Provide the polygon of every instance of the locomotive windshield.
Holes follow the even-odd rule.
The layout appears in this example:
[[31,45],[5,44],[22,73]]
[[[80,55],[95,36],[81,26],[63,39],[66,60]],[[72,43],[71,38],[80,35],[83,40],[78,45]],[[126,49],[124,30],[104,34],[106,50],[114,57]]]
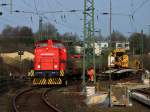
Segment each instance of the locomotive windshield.
[[53,47],[60,48],[64,48],[64,45],[61,43],[54,42],[53,45]]
[[124,52],[118,52],[117,51],[116,56],[121,56],[125,54]]

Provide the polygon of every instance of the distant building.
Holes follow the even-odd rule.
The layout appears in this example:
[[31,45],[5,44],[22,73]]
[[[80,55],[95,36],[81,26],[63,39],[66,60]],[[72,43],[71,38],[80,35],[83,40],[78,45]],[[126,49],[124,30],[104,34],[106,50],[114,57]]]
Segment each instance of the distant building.
[[97,56],[101,55],[102,50],[109,48],[108,47],[108,42],[98,42],[96,43],[95,44],[95,53]]
[[74,47],[75,53],[80,54],[82,51],[82,47],[80,46],[76,46]]
[[[95,50],[95,54],[96,56],[100,56],[102,51],[102,49],[108,48],[108,43],[106,42],[95,42],[94,44]],[[87,44],[84,46],[87,47]],[[91,46],[93,46],[92,43]]]
[[[95,54],[96,56],[100,56],[103,50],[108,49],[109,45],[110,44],[106,41],[97,41],[97,43],[96,41],[94,45],[95,47]],[[126,48],[124,49],[129,50],[130,49],[128,40],[127,42],[123,42],[119,41],[121,42],[113,42],[115,48]],[[79,46],[75,46],[75,50],[77,53],[81,53],[83,48],[84,47]],[[87,47],[87,45],[84,46]]]
[[105,49],[109,47],[109,46],[108,42],[99,42],[100,47],[101,49]]
[[127,50],[130,50],[129,44],[128,40],[127,42],[116,42],[115,45],[116,48],[123,48]]
[[101,54],[101,49],[99,43],[95,43],[95,55],[98,56]]

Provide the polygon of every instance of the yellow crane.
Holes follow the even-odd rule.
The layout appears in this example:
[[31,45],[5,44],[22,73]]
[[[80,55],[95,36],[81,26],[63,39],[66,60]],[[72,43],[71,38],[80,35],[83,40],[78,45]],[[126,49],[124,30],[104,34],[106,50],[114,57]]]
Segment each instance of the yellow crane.
[[114,50],[109,54],[108,59],[108,67],[115,68],[128,68],[129,66],[129,61],[128,54],[127,54],[125,49],[121,48],[118,48]]

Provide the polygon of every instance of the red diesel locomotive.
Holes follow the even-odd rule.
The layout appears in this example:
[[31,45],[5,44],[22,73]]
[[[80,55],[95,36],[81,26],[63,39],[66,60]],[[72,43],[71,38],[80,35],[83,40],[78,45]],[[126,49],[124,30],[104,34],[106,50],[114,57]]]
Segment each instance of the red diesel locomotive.
[[53,40],[42,40],[44,41],[39,41],[35,43],[35,47],[34,56],[35,54],[34,61],[34,72],[33,85],[54,85],[67,84],[67,80],[65,74],[66,70],[67,52],[65,47],[61,41]]

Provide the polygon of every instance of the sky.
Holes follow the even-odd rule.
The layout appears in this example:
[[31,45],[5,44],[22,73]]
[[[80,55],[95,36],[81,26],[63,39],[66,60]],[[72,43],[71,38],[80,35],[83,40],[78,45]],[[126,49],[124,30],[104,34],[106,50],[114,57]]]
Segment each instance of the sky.
[[[18,10],[21,11],[28,12],[32,12],[30,13],[23,13],[19,12],[19,13],[14,12],[10,13],[10,9],[11,9],[10,5],[6,6],[1,6],[0,9],[3,13],[3,14],[0,18],[0,31],[1,31],[7,26],[5,25],[10,25],[15,27],[18,26],[28,26],[32,28],[34,33],[38,30],[39,24],[39,13],[56,11],[73,10],[83,10],[84,2],[84,0],[12,0],[12,11]],[[149,29],[148,25],[150,25],[150,0],[112,0],[112,30],[121,32],[122,33],[127,36],[129,36],[131,32],[140,32],[142,28],[143,29],[145,33],[149,34]],[[44,24],[46,22],[50,22],[55,25],[55,26],[62,35],[66,32],[70,32],[75,33],[82,37],[83,35],[83,13],[84,12],[80,11],[79,12],[69,13],[70,12],[53,13],[49,13],[42,15]],[[105,37],[109,35],[109,15],[102,15],[101,13],[105,12],[109,12],[109,1],[111,0],[95,0],[95,30],[101,30],[101,34]],[[10,0],[0,0],[0,4],[5,3],[10,4]],[[132,18],[128,15],[133,15]]]

